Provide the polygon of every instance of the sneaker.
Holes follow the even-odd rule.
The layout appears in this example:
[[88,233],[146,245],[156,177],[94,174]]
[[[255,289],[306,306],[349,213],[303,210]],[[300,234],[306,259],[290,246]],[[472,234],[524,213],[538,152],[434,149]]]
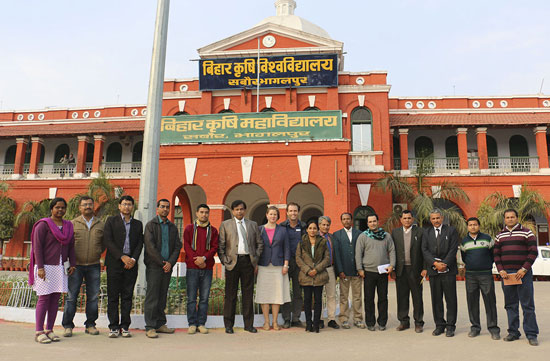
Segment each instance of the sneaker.
[[375,331],[375,329],[376,331],[375,326],[367,326],[367,329],[370,331]]
[[386,326],[384,325],[385,326],[379,325],[379,327],[378,327],[380,331],[385,331],[386,330]]
[[160,333],[165,333],[170,334],[175,332],[175,329],[173,328],[169,328],[165,325],[163,325],[155,330],[157,331],[155,332]]
[[204,325],[200,325],[198,328],[199,332],[202,334],[208,334],[209,332],[208,330]]
[[361,329],[365,329],[366,328],[365,324],[361,321],[358,321],[354,323],[354,326]]
[[64,331],[63,336],[66,337],[72,337],[73,331],[73,329],[71,328],[65,328]]
[[340,328],[338,324],[337,324],[335,320],[330,320],[328,323],[328,327],[330,327],[334,329],[338,329]]
[[188,329],[188,332],[186,333],[191,334],[195,334],[197,330],[197,327],[193,325],[192,327],[191,325]]
[[92,335],[98,335],[99,333],[99,332],[95,326],[90,326],[85,328],[85,333]]
[[133,337],[132,336],[128,329],[124,329],[124,327],[121,331],[121,333],[122,337],[127,338]]
[[111,329],[109,332],[109,333],[108,337],[111,338],[118,338],[120,334],[120,330],[116,329]]
[[146,336],[149,338],[158,338],[158,335],[155,329],[148,329],[146,332]]
[[539,344],[539,343],[536,337],[534,338],[530,338],[528,339],[529,345],[534,346],[538,346]]
[[342,323],[342,328],[345,329],[350,329],[350,324],[346,321]]

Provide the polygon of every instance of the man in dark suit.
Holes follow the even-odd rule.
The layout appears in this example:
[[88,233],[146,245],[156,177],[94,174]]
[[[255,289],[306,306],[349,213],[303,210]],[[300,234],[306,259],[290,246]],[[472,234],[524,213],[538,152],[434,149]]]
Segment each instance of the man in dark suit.
[[157,215],[146,224],[144,236],[145,253],[144,258],[144,262],[146,266],[146,277],[147,285],[144,309],[146,336],[150,338],[158,338],[157,333],[174,333],[175,330],[166,326],[167,321],[165,313],[167,298],[167,294],[171,278],[172,269],[178,259],[182,245],[178,230],[175,224],[168,220],[168,216],[170,209],[170,202],[166,199],[162,199],[157,202]]
[[[109,338],[117,338],[121,333],[123,337],[131,337],[129,326],[131,322],[130,314],[132,306],[132,300],[134,288],[138,273],[137,261],[140,256],[143,246],[143,224],[132,217],[132,213],[134,205],[134,199],[126,194],[119,199],[119,208],[120,214],[110,217],[106,220],[104,230],[104,242],[107,249],[105,264],[107,268],[108,317],[109,321]],[[120,299],[120,321],[119,318],[119,297]]]
[[236,200],[231,205],[233,217],[223,222],[220,227],[218,255],[221,262],[225,267],[225,276],[226,280],[225,289],[224,318],[225,332],[230,334],[234,333],[233,329],[235,317],[238,286],[240,279],[242,294],[242,308],[245,330],[255,334],[257,330],[253,327],[254,315],[253,308],[254,274],[264,246],[256,223],[244,218],[246,211],[246,203],[241,200]]
[[335,271],[339,278],[340,300],[340,312],[338,317],[344,329],[350,329],[349,321],[350,315],[349,299],[350,287],[352,294],[352,298],[353,318],[355,326],[363,329],[366,327],[362,319],[362,300],[361,296],[362,280],[358,275],[355,262],[355,252],[357,239],[362,232],[352,227],[352,213],[345,212],[341,214],[341,220],[343,228],[333,233],[334,246],[334,257]]
[[413,315],[415,323],[415,332],[422,333],[424,324],[423,317],[424,312],[423,307],[423,294],[422,279],[426,276],[427,272],[424,262],[422,251],[422,240],[423,230],[419,227],[413,224],[412,212],[408,210],[404,210],[400,217],[400,221],[403,226],[392,230],[392,238],[394,242],[396,253],[396,267],[395,271],[396,279],[397,309],[397,316],[400,324],[397,328],[398,332],[410,328],[409,307],[409,295],[412,295],[413,305]]
[[[430,279],[430,287],[433,315],[436,328],[431,335],[437,336],[440,335],[446,330],[446,337],[453,337],[455,332],[457,315],[457,302],[456,283],[457,267],[456,256],[458,249],[458,234],[455,228],[449,225],[443,225],[443,217],[440,210],[435,209],[430,212],[430,221],[433,226],[424,230],[422,241],[422,250],[425,261],[428,267],[428,275]],[[447,320],[445,320],[444,314],[443,297],[445,297],[447,309]]]

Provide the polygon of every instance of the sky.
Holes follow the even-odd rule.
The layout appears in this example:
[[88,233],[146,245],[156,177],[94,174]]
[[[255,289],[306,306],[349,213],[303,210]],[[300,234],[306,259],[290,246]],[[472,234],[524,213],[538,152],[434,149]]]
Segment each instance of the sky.
[[[345,71],[388,70],[388,83],[392,85],[390,96],[443,96],[454,95],[481,96],[550,93],[550,0],[515,1],[503,0],[384,0],[298,0],[295,14],[324,28],[333,39],[344,42]],[[0,0],[0,110],[20,110],[114,105],[119,104],[146,104],[157,0],[28,0],[22,1]],[[165,79],[198,77],[197,49],[251,28],[264,18],[275,15],[274,0],[171,0],[170,11]]]

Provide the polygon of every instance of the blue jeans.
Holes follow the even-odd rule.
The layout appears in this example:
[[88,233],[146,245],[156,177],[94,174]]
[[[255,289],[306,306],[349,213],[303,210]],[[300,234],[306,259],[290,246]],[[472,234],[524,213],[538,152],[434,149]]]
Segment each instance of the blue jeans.
[[[187,315],[189,326],[198,326],[205,325],[207,317],[209,295],[211,286],[213,272],[212,270],[190,269],[188,268],[186,272],[187,296]],[[198,313],[197,311],[197,293],[199,293],[199,298]]]
[[84,266],[77,265],[73,274],[68,278],[68,295],[66,299],[62,323],[64,328],[74,328],[75,326],[73,322],[76,310],[76,302],[78,298],[82,282],[84,279],[86,286],[86,318],[85,326],[88,327],[95,326],[95,322],[98,317],[98,298],[100,286],[100,264]]
[[[513,285],[505,286],[502,281],[502,286],[505,302],[505,307],[508,319],[508,333],[514,336],[519,337],[521,334],[519,330],[519,306],[520,302],[523,312],[523,329],[528,339],[536,338],[539,332],[538,326],[536,320],[534,298],[533,277],[532,270],[529,270],[523,278],[521,285]],[[517,270],[507,270],[508,273],[515,273]]]

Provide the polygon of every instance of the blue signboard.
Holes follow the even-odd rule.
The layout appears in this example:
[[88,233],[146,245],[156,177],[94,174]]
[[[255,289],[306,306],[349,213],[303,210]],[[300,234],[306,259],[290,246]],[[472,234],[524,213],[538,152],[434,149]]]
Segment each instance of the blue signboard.
[[338,59],[336,54],[322,54],[318,55],[307,55],[260,57],[259,61],[254,57],[199,60],[199,89],[202,91],[226,89],[232,89],[253,88],[257,87],[258,81],[257,71],[259,66],[260,76],[260,88],[334,87],[338,86]]

